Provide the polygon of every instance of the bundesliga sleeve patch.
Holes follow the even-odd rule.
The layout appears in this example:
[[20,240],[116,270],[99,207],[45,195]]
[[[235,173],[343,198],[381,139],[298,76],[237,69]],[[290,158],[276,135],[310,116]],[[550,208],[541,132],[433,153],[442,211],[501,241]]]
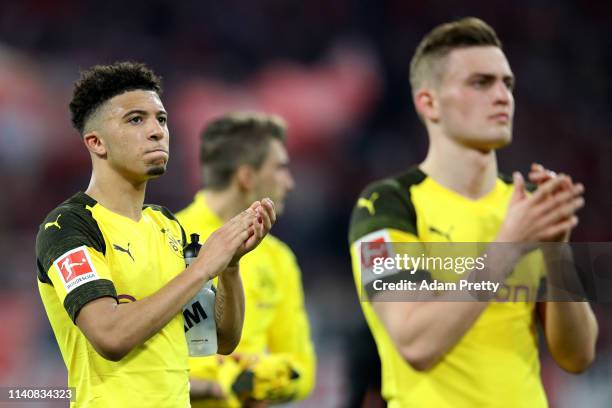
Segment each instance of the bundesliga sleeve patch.
[[67,252],[58,258],[54,263],[60,273],[60,277],[68,293],[85,283],[99,279],[93,263],[90,257],[86,246],[81,246]]
[[[378,230],[362,237],[358,242],[360,251],[359,255],[360,259],[362,279],[362,283],[366,285],[377,278],[378,273],[375,272],[375,260],[379,258],[385,259],[395,257],[395,251],[388,230]],[[399,271],[387,271],[387,274],[399,273]]]

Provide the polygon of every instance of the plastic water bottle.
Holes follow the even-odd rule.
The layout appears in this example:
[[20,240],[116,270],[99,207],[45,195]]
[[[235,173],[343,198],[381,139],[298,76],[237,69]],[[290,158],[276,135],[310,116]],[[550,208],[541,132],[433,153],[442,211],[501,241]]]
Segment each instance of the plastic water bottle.
[[[212,287],[212,281],[208,281],[202,288],[183,308],[184,328],[190,356],[195,357],[216,354],[217,350],[217,334],[214,310],[215,300],[216,294]],[[196,258],[201,247],[198,234],[191,234],[191,241],[184,249],[184,256],[186,265],[189,266]]]

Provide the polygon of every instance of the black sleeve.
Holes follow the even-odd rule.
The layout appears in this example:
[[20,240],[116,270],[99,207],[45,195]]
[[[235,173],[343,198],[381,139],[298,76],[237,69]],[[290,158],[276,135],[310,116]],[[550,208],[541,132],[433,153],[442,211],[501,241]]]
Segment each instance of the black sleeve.
[[[73,249],[84,246],[94,249],[105,255],[106,249],[104,239],[97,223],[86,208],[76,205],[65,205],[57,208],[50,213],[40,226],[36,239],[37,275],[41,282],[53,285],[47,273],[52,265],[60,256]],[[64,300],[64,306],[74,323],[79,311],[84,305],[98,298],[108,296],[117,298],[116,290],[111,280],[105,279],[100,279],[84,284],[69,292]]]
[[88,303],[99,298],[106,297],[113,297],[119,304],[117,294],[113,282],[107,279],[98,279],[82,285],[70,292],[66,297],[64,301],[64,306],[74,324],[76,323],[76,319],[81,309]]
[[349,230],[349,243],[351,244],[369,233],[382,229],[391,228],[417,235],[416,213],[410,198],[410,191],[404,188],[396,179],[386,179],[368,186],[361,194],[352,213]]
[[52,283],[48,277],[47,272],[55,260],[68,251],[83,245],[93,248],[105,255],[106,249],[104,239],[97,223],[93,218],[88,210],[76,208],[72,206],[60,206],[51,212],[40,226],[36,239],[36,254],[38,266],[38,277],[41,282]]

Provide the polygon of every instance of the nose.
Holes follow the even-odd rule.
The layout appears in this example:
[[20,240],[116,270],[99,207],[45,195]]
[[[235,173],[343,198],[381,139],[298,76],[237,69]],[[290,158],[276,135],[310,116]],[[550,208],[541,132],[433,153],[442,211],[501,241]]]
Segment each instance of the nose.
[[157,119],[158,118],[153,118],[152,121],[153,123],[148,130],[148,138],[154,141],[158,141],[162,139],[167,136],[168,131],[166,126],[161,124]]
[[493,88],[493,92],[494,102],[497,105],[508,105],[512,98],[511,92],[503,81],[498,81]]

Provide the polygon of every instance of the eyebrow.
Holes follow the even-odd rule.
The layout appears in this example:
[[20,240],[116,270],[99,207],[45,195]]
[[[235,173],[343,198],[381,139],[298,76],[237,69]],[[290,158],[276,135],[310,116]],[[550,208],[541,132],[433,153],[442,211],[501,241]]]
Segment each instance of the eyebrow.
[[[486,73],[481,73],[475,72],[477,73],[470,74],[468,78],[482,77],[488,79],[494,79],[498,77],[496,74]],[[510,79],[513,80],[515,79],[514,75],[510,74],[506,75],[501,76],[502,80]]]
[[[139,109],[134,109],[129,111],[122,116],[122,118],[125,118],[133,114],[147,115],[148,113],[147,111]],[[160,110],[156,112],[156,116],[161,114],[167,116],[168,116],[167,112],[164,110]]]

